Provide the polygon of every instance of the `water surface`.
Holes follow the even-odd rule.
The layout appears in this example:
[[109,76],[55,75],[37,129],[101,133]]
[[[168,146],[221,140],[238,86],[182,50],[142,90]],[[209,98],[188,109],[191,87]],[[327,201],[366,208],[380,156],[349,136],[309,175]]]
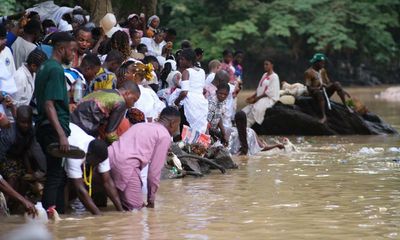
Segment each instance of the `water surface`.
[[[128,213],[105,212],[102,217],[93,217],[89,215],[63,217],[68,219],[56,224],[49,224],[48,228],[54,235],[56,239],[209,239],[400,239],[400,165],[393,161],[400,158],[400,153],[390,151],[390,147],[400,147],[400,136],[331,136],[327,137],[289,137],[300,151],[295,153],[286,153],[275,151],[260,154],[256,156],[235,158],[240,169],[228,171],[224,176],[217,172],[202,178],[190,178],[162,181],[157,197],[156,208]],[[348,90],[365,102],[370,110],[378,114],[398,129],[400,129],[400,103],[388,103],[377,100],[373,97],[382,89],[355,88]],[[21,225],[22,218],[17,215],[0,221],[0,235]],[[368,147],[371,153],[359,152],[364,147]]]

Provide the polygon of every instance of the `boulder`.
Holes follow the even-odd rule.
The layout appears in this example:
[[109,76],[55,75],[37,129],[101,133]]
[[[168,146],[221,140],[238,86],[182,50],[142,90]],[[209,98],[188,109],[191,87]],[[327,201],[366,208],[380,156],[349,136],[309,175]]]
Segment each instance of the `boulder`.
[[351,113],[346,109],[344,105],[331,101],[331,111],[327,108],[326,112],[328,121],[323,125],[319,121],[321,114],[317,104],[311,97],[298,97],[294,105],[286,105],[278,102],[271,108],[267,109],[263,123],[260,125],[257,123],[251,127],[260,135],[368,135],[391,134],[399,134],[396,130],[388,124],[382,121],[380,117],[370,112],[362,115],[355,113]]

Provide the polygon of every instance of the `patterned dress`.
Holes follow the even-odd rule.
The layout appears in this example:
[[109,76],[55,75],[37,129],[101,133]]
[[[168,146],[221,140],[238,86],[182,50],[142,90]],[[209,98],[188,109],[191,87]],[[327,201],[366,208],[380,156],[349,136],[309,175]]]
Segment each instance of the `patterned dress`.
[[[98,136],[99,127],[105,127],[105,131],[107,134],[115,132],[125,115],[127,107],[124,99],[117,90],[100,90],[92,93],[83,98],[81,102],[77,106],[77,107],[71,115],[71,122],[77,125],[88,134],[94,137]],[[111,142],[117,139],[117,134],[114,135],[115,139],[106,139]]]

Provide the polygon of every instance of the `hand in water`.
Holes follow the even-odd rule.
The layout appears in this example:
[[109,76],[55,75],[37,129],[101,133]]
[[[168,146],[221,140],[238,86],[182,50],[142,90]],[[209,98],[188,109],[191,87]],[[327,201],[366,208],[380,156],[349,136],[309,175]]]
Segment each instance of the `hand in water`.
[[38,215],[37,211],[34,205],[34,204],[29,201],[25,199],[22,203],[24,205],[26,212],[34,218]]
[[277,144],[276,147],[280,149],[284,149],[285,148],[283,144]]
[[153,202],[148,201],[148,204],[145,206],[148,208],[154,208],[155,206]]

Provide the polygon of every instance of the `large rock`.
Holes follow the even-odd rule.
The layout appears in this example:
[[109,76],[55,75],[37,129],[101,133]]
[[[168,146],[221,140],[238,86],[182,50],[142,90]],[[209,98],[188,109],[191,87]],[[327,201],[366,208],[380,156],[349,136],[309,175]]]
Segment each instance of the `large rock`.
[[285,105],[279,102],[275,104],[272,108],[267,109],[265,116],[264,122],[260,125],[256,123],[252,128],[260,135],[348,135],[352,134],[367,135],[390,134],[397,134],[398,132],[388,124],[384,122],[376,115],[369,112],[363,115],[348,112],[342,104],[331,102],[332,110],[326,110],[328,121],[324,124],[319,123],[320,111],[315,101],[309,97],[301,97],[296,99],[295,105]]

